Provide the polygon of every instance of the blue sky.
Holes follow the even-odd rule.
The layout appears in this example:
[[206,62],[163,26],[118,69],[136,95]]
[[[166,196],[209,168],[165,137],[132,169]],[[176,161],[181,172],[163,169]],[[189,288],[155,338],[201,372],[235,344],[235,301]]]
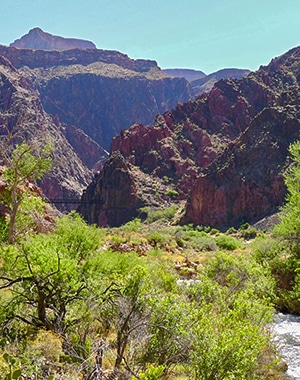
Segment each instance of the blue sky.
[[194,68],[209,73],[225,67],[235,67],[256,70],[261,65],[268,64],[271,59],[300,44],[300,0],[154,0],[4,0],[0,0],[1,17],[0,36],[0,44],[7,45],[37,26],[50,33],[57,35],[87,39],[93,41],[99,49],[118,50],[133,58],[155,59],[161,68]]

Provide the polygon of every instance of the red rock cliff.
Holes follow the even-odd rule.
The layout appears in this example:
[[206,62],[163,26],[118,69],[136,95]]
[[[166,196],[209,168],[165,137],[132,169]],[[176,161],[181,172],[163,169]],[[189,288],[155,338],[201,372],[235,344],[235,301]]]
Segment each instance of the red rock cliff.
[[178,193],[177,199],[188,199],[185,213],[181,223],[191,222],[197,224],[211,225],[221,228],[246,222],[254,222],[261,218],[278,210],[284,199],[286,191],[282,175],[286,164],[289,144],[300,138],[299,132],[300,108],[300,48],[296,48],[275,59],[268,65],[240,80],[227,79],[217,82],[211,91],[185,103],[178,104],[174,110],[157,116],[155,124],[151,127],[138,124],[126,131],[122,131],[112,142],[112,154],[120,151],[127,161],[157,180],[163,179],[172,184]]

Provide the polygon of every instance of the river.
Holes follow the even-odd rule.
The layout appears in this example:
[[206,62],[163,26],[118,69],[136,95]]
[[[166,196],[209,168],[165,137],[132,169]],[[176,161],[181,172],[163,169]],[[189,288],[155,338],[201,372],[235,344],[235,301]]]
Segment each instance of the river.
[[274,332],[276,336],[275,342],[276,341],[279,351],[284,359],[288,365],[287,378],[300,380],[300,316],[288,314],[277,313],[275,317],[274,326]]

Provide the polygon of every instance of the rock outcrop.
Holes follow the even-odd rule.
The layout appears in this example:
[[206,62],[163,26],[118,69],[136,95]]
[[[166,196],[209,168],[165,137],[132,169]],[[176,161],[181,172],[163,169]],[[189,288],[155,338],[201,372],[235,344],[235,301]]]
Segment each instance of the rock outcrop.
[[49,33],[44,32],[41,28],[36,27],[32,29],[25,35],[11,43],[10,46],[23,49],[46,50],[68,50],[77,48],[82,49],[97,49],[94,43],[90,41],[80,39],[72,38],[66,38],[58,36],[55,36]]
[[9,59],[13,66],[18,69],[25,66],[32,69],[35,68],[49,68],[55,66],[69,66],[78,64],[86,66],[95,62],[99,62],[116,65],[129,70],[140,72],[147,72],[153,68],[157,68],[157,62],[150,60],[138,59],[134,60],[129,58],[126,54],[116,51],[96,49],[78,49],[78,48],[60,51],[48,51],[42,50],[24,49],[0,45],[0,55],[2,55]]
[[112,154],[105,164],[101,172],[94,177],[94,179],[83,194],[80,206],[78,210],[89,223],[104,227],[113,226],[119,226],[141,215],[140,208],[149,205],[159,205],[170,206],[171,200],[167,193],[168,187],[163,181],[158,181],[150,175],[144,173],[140,170],[126,161],[124,157],[117,151]]
[[209,92],[213,87],[216,82],[222,79],[228,79],[230,78],[235,79],[239,79],[244,77],[248,75],[251,71],[246,69],[229,68],[225,68],[212,73],[202,78],[196,78],[191,81],[191,83],[193,90],[194,95],[196,96],[200,94],[205,92]]
[[[224,151],[223,155],[217,158],[208,169],[201,174],[192,190],[187,203],[186,212],[181,222],[189,221],[198,224],[210,225],[221,227],[232,225],[238,225],[243,222],[253,223],[263,217],[277,211],[279,206],[283,203],[286,191],[282,175],[288,164],[288,147],[290,143],[300,139],[300,48],[295,48],[280,57],[273,59],[269,65],[261,68],[255,73],[240,81],[240,89],[243,90],[250,78],[255,78],[258,84],[265,91],[259,91],[256,96],[252,96],[251,105],[264,104],[264,109],[253,117],[248,127],[235,142]],[[248,94],[254,95],[250,89],[247,85]]]
[[287,152],[289,144],[300,138],[300,112],[288,108],[272,108],[264,109],[251,123],[249,127],[236,142],[227,148],[221,157],[215,160],[211,166],[198,177],[193,187],[187,202],[186,211],[182,219],[183,223],[191,222],[197,224],[224,228],[232,226],[238,227],[244,222],[254,223],[263,217],[278,211],[278,207],[282,204],[286,191],[283,178],[283,174],[287,166]]
[[167,176],[176,185],[177,189],[183,198],[187,196],[195,179],[201,170],[206,167],[219,155],[224,151],[225,147],[247,129],[253,117],[273,100],[272,93],[254,78],[249,77],[242,83],[232,80],[223,80],[218,82],[209,94],[202,94],[198,98],[182,104],[178,104],[173,110],[157,116],[154,126],[145,126],[137,123],[128,130],[123,130],[112,142],[111,152],[118,151],[131,163],[139,167],[144,171],[160,178]]
[[[128,165],[133,165],[157,181],[164,181],[172,185],[176,193],[175,200],[188,200],[182,221],[224,228],[233,225],[237,226],[243,222],[255,222],[259,219],[276,211],[283,201],[286,191],[282,175],[288,163],[287,157],[289,144],[300,138],[299,130],[300,110],[300,48],[295,48],[284,55],[272,60],[270,64],[239,80],[229,79],[218,81],[209,93],[202,94],[186,103],[178,104],[175,109],[158,116],[153,126],[135,125],[128,130],[121,132],[112,142],[111,155],[120,152]],[[134,189],[130,199],[138,196]],[[112,217],[107,224],[116,225]],[[121,191],[118,198],[122,198]]]
[[114,154],[106,163],[102,171],[89,186],[87,191],[83,194],[81,206],[79,210],[89,223],[95,223],[100,226],[106,226],[111,225],[112,219],[116,227],[137,215],[137,208],[141,206],[140,200],[135,196],[136,192],[136,188],[134,179],[130,172],[129,167],[122,156],[118,154]]

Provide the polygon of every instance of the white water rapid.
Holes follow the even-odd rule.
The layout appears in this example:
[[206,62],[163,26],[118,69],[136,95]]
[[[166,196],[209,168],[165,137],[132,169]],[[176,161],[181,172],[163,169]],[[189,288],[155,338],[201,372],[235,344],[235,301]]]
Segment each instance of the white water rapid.
[[288,365],[287,378],[295,380],[300,380],[300,316],[290,314],[286,314],[278,313],[276,315],[273,327],[276,336],[275,340],[282,357]]

